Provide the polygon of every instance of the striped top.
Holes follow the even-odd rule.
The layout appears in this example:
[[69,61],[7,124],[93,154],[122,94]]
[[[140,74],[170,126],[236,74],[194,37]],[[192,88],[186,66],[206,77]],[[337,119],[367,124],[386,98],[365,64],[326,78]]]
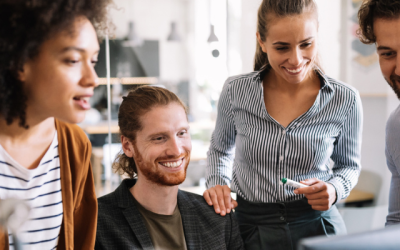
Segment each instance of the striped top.
[[[293,193],[294,188],[286,185],[280,185],[280,178],[287,178],[298,181],[314,177],[331,184],[335,187],[338,201],[348,196],[351,189],[356,185],[361,167],[360,160],[362,124],[362,106],[358,92],[354,88],[326,76],[320,70],[316,71],[321,81],[321,88],[312,107],[306,112],[291,122],[286,128],[281,125],[269,115],[265,107],[262,80],[265,72],[263,70],[228,78],[224,86],[219,100],[216,127],[213,133],[207,159],[206,182],[207,188],[217,185],[231,185],[231,189],[244,199],[253,202],[263,202],[268,203],[293,201],[302,199],[305,195],[297,195]],[[332,169],[331,159],[334,163]]]
[[[58,149],[57,131],[51,145],[40,162],[37,168],[29,170],[23,167],[8,154],[0,144],[0,199],[14,198],[26,200],[31,207],[31,211],[29,215],[29,220],[22,226],[19,238],[23,246],[23,250],[38,249],[56,249],[58,242],[63,215],[63,211],[60,176],[60,165]],[[10,250],[14,249],[12,236],[9,231]]]

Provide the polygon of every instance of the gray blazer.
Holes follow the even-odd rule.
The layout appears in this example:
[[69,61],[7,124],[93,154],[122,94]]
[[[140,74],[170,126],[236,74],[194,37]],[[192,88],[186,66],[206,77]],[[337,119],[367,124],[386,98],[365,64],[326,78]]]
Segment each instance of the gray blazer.
[[[151,239],[140,213],[136,207],[129,189],[135,184],[136,180],[132,179],[125,179],[115,191],[98,199],[98,220],[95,250],[112,249],[116,249],[120,250],[129,249],[143,249],[147,250],[154,249]],[[178,195],[178,205],[181,215],[186,242],[188,250],[208,249],[212,250],[227,249],[244,249],[243,243],[240,235],[237,223],[234,218],[232,213],[223,217],[215,213],[214,209],[206,203],[203,197],[198,195],[179,190]]]

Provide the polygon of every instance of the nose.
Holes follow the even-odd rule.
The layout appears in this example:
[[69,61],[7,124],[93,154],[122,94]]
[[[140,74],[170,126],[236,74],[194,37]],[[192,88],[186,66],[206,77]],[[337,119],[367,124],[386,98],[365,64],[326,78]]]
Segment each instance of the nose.
[[97,87],[99,84],[99,78],[96,73],[93,65],[92,62],[87,62],[84,66],[82,70],[82,79],[81,81],[83,86],[88,87]]
[[290,55],[289,60],[288,60],[290,64],[296,66],[300,64],[302,62],[303,58],[301,50],[298,48],[297,48],[293,50],[292,51]]
[[168,156],[170,156],[177,157],[183,153],[183,151],[181,143],[178,138],[171,138],[169,141],[168,145],[167,143],[167,148],[166,152]]

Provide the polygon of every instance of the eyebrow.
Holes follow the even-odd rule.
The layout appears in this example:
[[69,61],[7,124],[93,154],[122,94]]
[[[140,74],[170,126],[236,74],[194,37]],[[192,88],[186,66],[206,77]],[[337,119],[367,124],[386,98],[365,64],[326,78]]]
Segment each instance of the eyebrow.
[[378,52],[380,50],[393,50],[389,47],[385,46],[378,46],[377,48]]
[[[87,50],[78,47],[72,46],[68,46],[70,47],[66,47],[61,50],[61,53],[63,53],[73,50],[73,51],[77,51],[81,53],[87,52],[85,51]],[[100,51],[98,50],[95,52],[97,53]]]
[[[273,45],[291,45],[289,43],[285,43],[285,42],[278,41],[278,42],[273,43]],[[309,37],[305,39],[299,42],[299,43],[303,43],[315,37]]]
[[[158,132],[148,135],[148,138],[152,138],[158,136],[167,135],[170,133],[167,131],[161,131],[163,132]],[[179,131],[184,130],[189,130],[190,128],[190,126],[184,126],[180,128]]]

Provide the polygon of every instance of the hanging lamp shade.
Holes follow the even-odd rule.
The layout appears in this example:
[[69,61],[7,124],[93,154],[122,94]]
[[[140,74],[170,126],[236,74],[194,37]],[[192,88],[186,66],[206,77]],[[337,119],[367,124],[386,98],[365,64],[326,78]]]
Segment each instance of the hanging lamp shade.
[[171,22],[171,28],[170,33],[167,38],[168,41],[180,41],[180,37],[177,31],[177,27],[176,22]]
[[211,43],[212,42],[218,42],[218,39],[216,35],[215,34],[214,29],[214,25],[210,25],[210,34],[208,38],[207,42]]
[[134,22],[130,20],[129,25],[128,33],[126,39],[126,40],[123,44],[123,46],[129,47],[127,46],[133,47],[140,46],[143,44],[143,40],[136,34]]

